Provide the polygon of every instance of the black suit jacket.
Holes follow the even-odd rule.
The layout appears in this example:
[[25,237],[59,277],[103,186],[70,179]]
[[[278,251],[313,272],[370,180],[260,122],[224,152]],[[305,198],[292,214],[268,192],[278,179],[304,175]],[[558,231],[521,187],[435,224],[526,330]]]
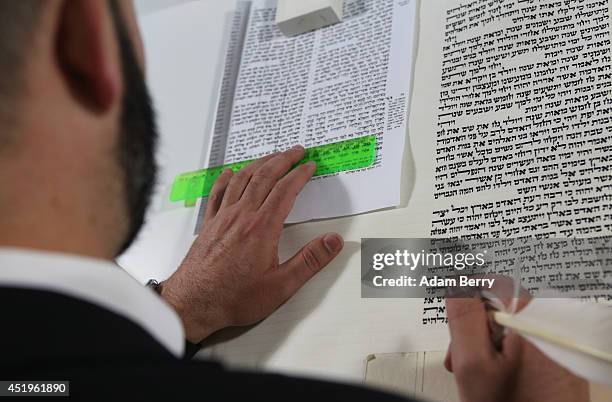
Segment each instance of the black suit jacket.
[[200,362],[177,359],[143,329],[132,321],[88,302],[56,293],[37,290],[0,287],[1,350],[0,380],[69,380],[71,399],[91,401],[145,401],[152,397],[170,401],[306,401],[311,402],[321,400],[360,402],[365,401],[406,401],[398,397],[349,386],[280,376],[226,371],[221,365],[210,362]]

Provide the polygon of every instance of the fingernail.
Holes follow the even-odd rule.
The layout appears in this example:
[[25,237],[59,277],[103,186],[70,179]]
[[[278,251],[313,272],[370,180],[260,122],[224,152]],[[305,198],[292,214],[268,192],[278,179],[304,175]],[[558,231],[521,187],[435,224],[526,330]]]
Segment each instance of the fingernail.
[[326,247],[330,253],[335,253],[342,249],[343,245],[343,241],[341,237],[339,235],[335,234],[326,234],[323,240]]
[[300,145],[297,145],[293,147],[290,149],[293,151],[303,150],[304,148],[304,147]]
[[305,164],[307,166],[314,171],[315,169],[316,171],[317,166],[316,162],[312,161],[310,161]]

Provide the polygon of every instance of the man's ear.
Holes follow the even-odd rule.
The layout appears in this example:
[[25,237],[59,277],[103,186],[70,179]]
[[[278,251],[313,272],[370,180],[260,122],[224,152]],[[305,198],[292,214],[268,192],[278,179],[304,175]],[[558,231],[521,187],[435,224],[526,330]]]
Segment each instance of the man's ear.
[[102,113],[109,110],[120,100],[122,91],[122,78],[121,59],[117,37],[110,9],[107,1],[93,0],[64,0],[58,16],[59,27],[55,45],[60,67],[67,85],[77,100],[95,113]]

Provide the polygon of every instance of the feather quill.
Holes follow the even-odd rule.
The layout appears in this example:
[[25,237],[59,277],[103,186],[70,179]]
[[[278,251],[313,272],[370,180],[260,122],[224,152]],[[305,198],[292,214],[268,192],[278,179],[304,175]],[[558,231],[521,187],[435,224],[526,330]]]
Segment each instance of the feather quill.
[[519,334],[532,343],[555,362],[581,377],[595,382],[612,385],[612,308],[603,304],[588,303],[572,299],[556,299],[534,298],[524,309],[516,313],[508,313],[500,311],[493,313],[494,320],[499,324]]

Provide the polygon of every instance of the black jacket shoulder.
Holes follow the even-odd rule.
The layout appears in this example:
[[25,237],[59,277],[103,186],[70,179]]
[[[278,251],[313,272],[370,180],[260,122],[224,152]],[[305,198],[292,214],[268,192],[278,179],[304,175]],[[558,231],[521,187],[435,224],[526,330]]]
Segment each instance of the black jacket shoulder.
[[100,401],[162,399],[168,401],[290,401],[308,401],[323,400],[356,402],[365,401],[406,401],[401,398],[356,387],[282,376],[226,371],[221,365],[211,362],[188,361],[176,358],[142,328],[128,319],[88,302],[52,292],[4,287],[0,287],[0,317],[2,317],[0,375],[1,380],[70,380],[70,392],[72,400]]

